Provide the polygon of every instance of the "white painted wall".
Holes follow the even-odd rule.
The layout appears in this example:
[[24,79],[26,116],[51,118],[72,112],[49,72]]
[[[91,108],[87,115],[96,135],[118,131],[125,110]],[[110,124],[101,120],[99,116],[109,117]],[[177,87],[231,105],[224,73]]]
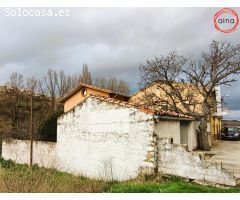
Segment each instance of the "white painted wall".
[[91,177],[104,178],[127,179],[137,175],[140,167],[146,167],[144,166],[154,167],[152,163],[145,161],[150,146],[153,139],[153,124],[154,124],[152,115],[146,114],[133,108],[127,108],[114,104],[108,103],[92,98],[88,98],[85,103],[80,106],[75,107],[75,109],[65,114],[58,119],[58,125],[57,152],[60,165],[56,167],[60,170],[69,172],[75,174],[81,173],[85,176]]
[[[166,120],[160,119],[160,121],[156,123],[155,122],[154,131],[157,134],[158,138],[173,138],[173,143],[176,144],[181,144],[180,124],[180,121],[172,120]],[[188,146],[188,150],[191,151],[196,149],[198,145],[197,138],[197,131],[196,133],[197,127],[199,122],[195,121],[189,121],[187,129],[187,135],[188,140],[187,144]]]
[[[2,157],[5,159],[10,159],[20,164],[29,164],[30,160],[30,141],[28,140],[4,140],[2,144],[2,149],[3,149],[2,153]],[[56,147],[56,143],[50,142],[34,141],[33,144],[33,163],[38,165],[41,166],[49,168],[53,168],[55,167],[57,163],[55,147]]]
[[159,169],[158,167],[159,172],[169,174],[175,175],[188,178],[193,179],[210,182],[210,183],[214,183],[231,186],[236,186],[237,182],[237,179],[232,171],[227,170],[222,167],[222,163],[208,160],[205,160],[205,152],[189,152],[187,146],[188,145],[174,144],[171,142],[171,138],[158,138],[158,163]]
[[158,137],[161,138],[173,138],[173,143],[178,144],[180,144],[180,121],[168,120],[162,120],[162,119],[157,123],[155,125],[154,130]]

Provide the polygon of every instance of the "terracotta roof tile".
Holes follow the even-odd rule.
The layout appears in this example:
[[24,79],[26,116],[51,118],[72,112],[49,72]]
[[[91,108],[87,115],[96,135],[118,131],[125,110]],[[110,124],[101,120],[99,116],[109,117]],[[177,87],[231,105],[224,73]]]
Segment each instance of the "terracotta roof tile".
[[180,118],[195,119],[191,116],[190,116],[179,113],[172,111],[168,110],[170,111],[165,110],[155,109],[148,107],[135,105],[135,104],[113,99],[114,98],[100,96],[92,94],[90,96],[97,99],[111,103],[113,103],[122,106],[130,108],[134,108],[137,109],[142,112],[153,115],[167,116],[172,117]]

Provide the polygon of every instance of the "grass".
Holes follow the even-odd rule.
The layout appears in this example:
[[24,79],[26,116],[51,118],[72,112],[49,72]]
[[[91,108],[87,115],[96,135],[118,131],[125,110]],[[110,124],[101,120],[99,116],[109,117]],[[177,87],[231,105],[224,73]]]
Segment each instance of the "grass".
[[0,192],[22,192],[33,193],[44,192],[48,193],[59,192],[63,193],[74,192],[102,192],[105,185],[103,181],[96,180],[92,180],[81,176],[74,176],[67,173],[59,172],[55,170],[51,169],[40,168],[35,165],[32,169],[26,165],[15,165],[9,168],[1,169],[0,186]]
[[111,181],[104,181],[91,179],[81,176],[74,176],[67,173],[61,172],[51,169],[47,169],[34,166],[31,168],[26,165],[17,165],[11,164],[4,162],[5,168],[1,167],[0,170],[0,192],[27,192],[34,193],[41,192],[80,193],[84,192],[99,193],[101,192],[114,193],[172,193],[176,192],[181,193],[221,193],[240,192],[240,188],[238,187],[226,189],[208,186],[204,186],[187,182],[183,179],[172,176],[165,177],[158,175],[143,175],[133,180],[123,182]]
[[236,188],[226,189],[208,186],[204,186],[198,185],[194,183],[187,183],[181,180],[177,180],[179,181],[170,181],[162,184],[156,183],[136,183],[132,182],[126,183],[120,183],[116,185],[111,186],[108,190],[108,192],[115,193],[225,193],[240,192],[240,188]]

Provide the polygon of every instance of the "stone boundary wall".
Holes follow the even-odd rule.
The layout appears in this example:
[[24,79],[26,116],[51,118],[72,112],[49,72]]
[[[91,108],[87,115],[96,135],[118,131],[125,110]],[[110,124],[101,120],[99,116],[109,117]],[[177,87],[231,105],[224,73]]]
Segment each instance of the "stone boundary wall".
[[[92,178],[108,180],[123,180],[121,175],[114,176],[110,173],[115,173],[116,168],[112,167],[112,163],[103,162],[103,168],[99,168],[99,170],[102,170],[98,175],[92,176],[88,174],[84,174],[84,171],[80,167],[75,171],[71,170],[75,168],[69,167],[71,164],[68,165],[67,160],[61,160],[61,153],[60,149],[62,149],[62,145],[58,143],[38,141],[33,141],[33,164],[37,164],[38,166],[47,168],[51,168],[55,169],[59,171],[67,172],[74,175],[83,175]],[[30,164],[30,140],[23,140],[9,139],[3,141],[2,146],[3,146],[2,157],[6,160],[11,160],[19,164]],[[138,166],[135,174],[131,174],[124,178],[124,180],[130,179],[136,177],[140,173],[154,173],[154,146],[148,146],[146,150],[146,156]],[[86,160],[79,159],[71,162],[74,165],[80,162],[86,162]],[[128,162],[127,164],[125,161],[124,166],[127,168],[133,167],[132,163]],[[97,160],[93,160],[92,164],[97,166]],[[94,173],[91,168],[88,173]],[[118,159],[117,155],[111,159]],[[70,156],[71,158],[71,154],[67,154]],[[81,158],[81,156],[78,157]]]
[[[205,152],[189,152],[187,145],[172,144],[172,138],[157,138],[153,137],[153,141],[147,150],[147,154],[145,162],[151,163],[153,167],[153,165],[158,168],[158,172],[174,175],[190,179],[204,181],[216,184],[226,185],[231,186],[237,186],[237,181],[234,176],[234,173],[222,168],[222,164],[211,161],[205,160]],[[60,165],[65,165],[64,162],[59,164],[59,159],[57,143],[37,141],[34,141],[33,146],[33,164],[37,164],[40,166],[48,168],[54,168],[60,171],[66,171],[71,173],[71,171],[59,168]],[[29,164],[30,146],[30,141],[26,140],[3,140],[3,152],[2,157],[5,159],[10,159],[20,164]],[[151,167],[146,171],[146,165],[143,169],[140,165],[139,172],[153,172]]]
[[232,186],[236,186],[237,184],[236,180],[234,176],[234,173],[222,168],[222,163],[218,163],[206,160],[205,159],[205,152],[189,152],[187,145],[173,144],[171,138],[158,138],[158,142],[157,148],[158,153],[157,157],[158,161],[158,171],[163,173],[168,174],[179,176],[191,179],[204,181],[212,183],[217,184]]
[[[17,163],[22,164],[29,164],[30,160],[30,141],[28,140],[21,140],[9,139],[3,141],[2,146],[3,151],[2,152],[2,157],[7,160],[9,159],[12,160]],[[39,166],[49,168],[53,168],[57,165],[56,154],[56,150],[55,152],[56,147],[56,143],[51,142],[35,141],[33,143],[33,164],[37,164]]]

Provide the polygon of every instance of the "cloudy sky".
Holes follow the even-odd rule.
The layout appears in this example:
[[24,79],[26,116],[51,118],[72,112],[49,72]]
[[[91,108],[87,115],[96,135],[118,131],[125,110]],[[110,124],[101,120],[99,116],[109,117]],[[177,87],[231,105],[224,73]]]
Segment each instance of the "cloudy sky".
[[[83,64],[87,63],[91,72],[95,76],[116,76],[124,79],[130,83],[132,93],[137,90],[137,83],[139,79],[138,66],[146,60],[166,53],[172,50],[177,50],[178,52],[187,56],[197,56],[204,50],[206,50],[211,40],[228,40],[235,44],[240,43],[240,26],[235,32],[228,34],[221,33],[214,28],[213,21],[213,16],[220,8],[65,8],[70,10],[70,16],[59,17],[17,17],[5,16],[5,8],[0,8],[0,22],[1,26],[0,37],[0,84],[4,84],[8,79],[10,74],[15,71],[23,74],[26,76],[34,75],[40,77],[44,75],[50,67],[58,70],[62,69],[69,74],[73,74],[80,71]],[[236,119],[240,119],[240,98],[239,91],[240,80],[229,87],[222,88],[223,95],[229,94],[225,99],[230,110],[228,118]],[[55,8],[54,11],[59,10]]]

